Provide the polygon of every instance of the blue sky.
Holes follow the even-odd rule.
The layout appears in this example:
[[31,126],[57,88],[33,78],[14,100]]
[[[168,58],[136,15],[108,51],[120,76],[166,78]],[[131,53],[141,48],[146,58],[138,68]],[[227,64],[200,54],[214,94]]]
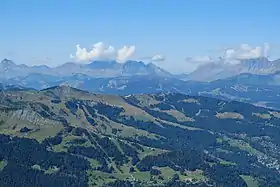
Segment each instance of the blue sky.
[[132,1],[126,0],[74,0],[70,1],[62,0],[1,0],[0,33],[0,58],[8,57],[17,63],[57,65],[71,60],[68,55],[76,53],[76,44],[87,48],[98,42],[102,42],[107,46],[112,45],[116,50],[126,45],[135,45],[135,51],[130,59],[139,59],[156,55],[165,56],[165,61],[154,62],[171,71],[188,71],[193,67],[191,62],[186,62],[186,57],[207,56],[217,56],[227,48],[236,47],[245,44],[255,47],[268,43],[270,47],[269,55],[275,57],[280,56],[280,19],[280,0],[237,0],[233,1],[215,0],[136,0]]

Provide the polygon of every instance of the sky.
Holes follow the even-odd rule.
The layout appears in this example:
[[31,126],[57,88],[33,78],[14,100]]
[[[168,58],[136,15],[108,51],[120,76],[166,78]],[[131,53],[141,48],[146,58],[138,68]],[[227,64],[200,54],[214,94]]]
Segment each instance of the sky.
[[0,22],[1,26],[0,33],[0,58],[8,58],[19,64],[36,65],[45,64],[51,66],[56,66],[72,60],[82,64],[97,59],[114,59],[121,63],[127,60],[142,60],[154,63],[172,72],[188,72],[194,69],[198,64],[211,61],[220,56],[230,59],[266,56],[273,58],[280,57],[280,0],[237,0],[233,1],[215,0],[133,0],[73,0],[69,1],[63,0],[1,0],[0,4],[1,10]]

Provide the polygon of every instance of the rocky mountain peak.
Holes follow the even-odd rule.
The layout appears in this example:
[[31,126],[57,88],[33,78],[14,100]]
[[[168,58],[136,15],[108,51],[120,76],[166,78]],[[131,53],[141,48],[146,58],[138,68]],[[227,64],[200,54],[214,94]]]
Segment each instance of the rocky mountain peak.
[[7,59],[3,59],[0,63],[0,65],[5,66],[15,66],[16,64],[11,60]]

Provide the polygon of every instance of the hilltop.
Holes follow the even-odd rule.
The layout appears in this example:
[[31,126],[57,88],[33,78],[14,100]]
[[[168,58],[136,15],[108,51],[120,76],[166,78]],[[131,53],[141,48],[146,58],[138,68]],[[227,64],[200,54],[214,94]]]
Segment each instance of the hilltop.
[[128,186],[181,186],[253,186],[279,186],[280,132],[280,112],[234,101],[227,101],[199,96],[188,96],[183,94],[173,93],[144,94],[120,96],[95,94],[67,86],[57,86],[39,91],[30,89],[12,89],[0,94],[0,184],[4,186],[10,185],[15,186]]

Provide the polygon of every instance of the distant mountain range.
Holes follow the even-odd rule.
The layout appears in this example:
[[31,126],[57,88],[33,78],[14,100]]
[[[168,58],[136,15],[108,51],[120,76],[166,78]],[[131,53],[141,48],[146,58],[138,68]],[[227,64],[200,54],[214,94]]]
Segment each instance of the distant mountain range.
[[119,63],[115,61],[95,61],[91,63],[87,64],[80,64],[69,62],[57,67],[53,68],[49,67],[45,65],[37,66],[27,66],[22,64],[20,65],[15,64],[12,60],[5,59],[0,62],[0,79],[8,79],[28,76],[28,75],[32,74],[58,76],[62,77],[66,76],[70,76],[74,74],[81,74],[93,77],[110,77],[142,75],[150,75],[150,74],[162,76],[171,76],[171,73],[170,73],[155,65],[151,63],[146,64],[140,61],[128,61],[124,63]]
[[[243,101],[262,106],[280,109],[280,86],[280,71],[276,71],[279,67],[279,61],[270,61],[265,58],[245,60],[235,65],[217,65],[217,63],[205,65],[189,75],[174,75],[151,63],[147,64],[137,61],[128,61],[122,64],[115,61],[95,61],[89,64],[82,65],[73,63],[67,63],[55,68],[51,68],[47,66],[35,66],[17,65],[12,61],[5,59],[0,64],[1,69],[0,80],[3,84],[0,88],[7,90],[16,89],[35,89],[39,90],[59,85],[66,85],[95,93],[123,95],[164,92],[173,92],[194,95],[200,95],[222,99]],[[211,81],[210,76],[218,78],[223,76],[223,78]],[[209,78],[209,81],[201,82],[201,80]],[[234,76],[227,77],[232,74]]]
[[236,63],[231,63],[227,62],[223,59],[218,60],[215,62],[207,63],[198,67],[196,70],[188,74],[175,75],[159,67],[152,63],[145,63],[141,61],[128,61],[124,63],[119,63],[113,60],[109,61],[94,61],[88,64],[80,64],[72,62],[65,63],[57,67],[52,68],[45,65],[35,66],[28,66],[23,64],[19,65],[15,64],[12,60],[5,59],[0,62],[0,80],[20,78],[35,74],[40,75],[44,75],[60,77],[68,77],[73,75],[80,74],[95,78],[102,78],[126,76],[138,76],[143,75],[169,77],[185,80],[205,81],[207,82],[230,77],[245,73],[261,75],[266,75],[276,73],[280,70],[280,59],[272,61],[264,57],[260,57],[260,58],[241,60]]
[[151,76],[129,76],[106,78],[93,78],[89,76],[80,74],[64,77],[36,74],[31,74],[25,77],[10,79],[5,82],[5,86],[1,86],[7,90],[15,89],[20,90],[27,89],[35,89],[39,90],[59,85],[68,85],[80,89],[89,91],[95,93],[124,95],[135,94],[166,92],[177,93],[181,93],[191,95],[199,95],[228,100],[234,100],[246,102],[261,106],[274,108],[276,109],[280,109],[280,86],[278,86],[277,78],[280,74],[280,72],[269,75],[261,75],[243,74],[229,78],[210,82],[184,81],[173,77]]
[[219,61],[211,63],[208,63],[199,67],[199,68],[187,75],[181,75],[181,78],[185,80],[207,81],[211,81],[225,78],[245,73],[264,75],[275,73],[280,70],[280,59],[272,61],[264,57],[260,57],[260,58],[241,60],[234,64],[228,63],[225,60],[221,59]]

